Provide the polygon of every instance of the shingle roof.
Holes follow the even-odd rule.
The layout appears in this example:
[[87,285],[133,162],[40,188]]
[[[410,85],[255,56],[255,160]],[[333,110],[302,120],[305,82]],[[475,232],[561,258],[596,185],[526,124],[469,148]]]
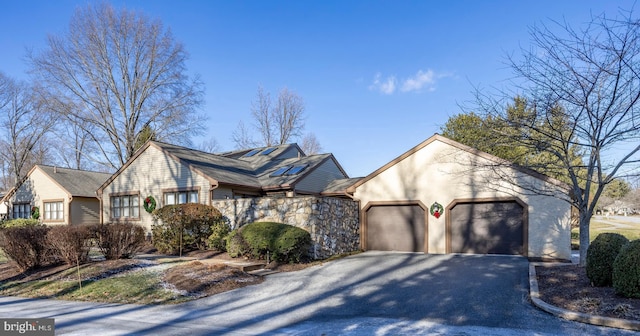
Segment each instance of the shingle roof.
[[364,177],[357,177],[355,178],[337,179],[328,184],[322,192],[322,194],[331,195],[341,194],[345,194],[347,189],[348,188],[356,183]]
[[72,169],[41,165],[36,165],[54,181],[67,191],[71,196],[84,197],[96,197],[96,191],[112,174]]
[[[271,189],[284,188],[293,184],[306,173],[326,160],[332,154],[324,154],[305,156],[296,144],[291,144],[258,148],[260,152],[252,156],[245,156],[250,150],[235,151],[222,154],[213,154],[174,145],[153,141],[152,144],[197,171],[221,183],[251,187],[258,189],[267,188]],[[293,175],[271,176],[278,168],[286,166],[305,166],[306,168],[298,174]],[[284,155],[294,153],[300,153],[299,156],[292,157]],[[274,149],[265,155],[261,153],[268,148]]]

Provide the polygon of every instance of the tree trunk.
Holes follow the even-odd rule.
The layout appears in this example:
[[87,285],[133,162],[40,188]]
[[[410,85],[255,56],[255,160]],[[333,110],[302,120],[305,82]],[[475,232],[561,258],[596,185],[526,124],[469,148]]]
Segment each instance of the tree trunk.
[[586,266],[586,262],[587,250],[589,246],[590,242],[590,236],[589,231],[591,215],[587,209],[579,209],[579,233],[580,253],[579,264],[582,268]]

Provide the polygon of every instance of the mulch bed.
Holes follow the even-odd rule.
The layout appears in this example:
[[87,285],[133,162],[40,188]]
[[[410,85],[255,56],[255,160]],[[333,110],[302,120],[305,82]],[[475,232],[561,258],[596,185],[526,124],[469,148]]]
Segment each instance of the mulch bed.
[[640,320],[640,299],[626,298],[616,295],[613,287],[592,287],[587,276],[585,268],[574,265],[565,265],[561,266],[537,266],[536,271],[540,295],[541,299],[550,304],[569,310],[601,316],[634,320]]

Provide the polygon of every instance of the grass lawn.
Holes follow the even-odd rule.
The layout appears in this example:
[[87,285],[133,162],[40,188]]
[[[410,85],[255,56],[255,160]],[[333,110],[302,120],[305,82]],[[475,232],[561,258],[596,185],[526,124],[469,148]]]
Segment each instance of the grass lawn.
[[[619,217],[612,217],[608,219],[600,216],[595,216],[590,223],[590,240],[592,241],[596,238],[598,234],[607,232],[614,233],[618,233],[626,237],[630,240],[640,239],[640,223],[631,221],[627,221],[623,218]],[[572,249],[579,249],[579,231],[577,227],[571,230]]]

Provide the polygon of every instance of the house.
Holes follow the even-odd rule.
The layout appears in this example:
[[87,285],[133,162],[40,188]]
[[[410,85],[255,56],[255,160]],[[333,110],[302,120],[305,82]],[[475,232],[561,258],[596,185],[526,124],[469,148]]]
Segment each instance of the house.
[[151,213],[153,207],[157,208],[173,204],[191,203],[211,204],[213,200],[265,197],[291,197],[299,195],[313,195],[320,196],[333,181],[339,179],[348,179],[347,175],[332,154],[307,155],[295,144],[291,144],[214,154],[156,141],[149,141],[132,156],[119,170],[99,187],[97,192],[102,205],[102,223],[127,222],[138,223],[150,231],[153,220]]
[[[365,250],[390,250],[432,253],[458,253],[522,255],[533,259],[570,260],[570,230],[571,208],[568,202],[558,199],[568,197],[568,187],[561,182],[527,169],[516,166],[494,156],[477,150],[436,134],[347,188],[347,192],[360,202],[361,248]],[[544,189],[544,194],[531,192]]]
[[111,174],[42,165],[36,165],[28,173],[22,182],[8,192],[0,202],[8,208],[7,219],[26,218],[32,218],[32,210],[37,210],[39,219],[45,224],[57,225],[62,224],[78,225],[83,224],[100,224],[100,203],[95,192],[101,184],[109,178]]

